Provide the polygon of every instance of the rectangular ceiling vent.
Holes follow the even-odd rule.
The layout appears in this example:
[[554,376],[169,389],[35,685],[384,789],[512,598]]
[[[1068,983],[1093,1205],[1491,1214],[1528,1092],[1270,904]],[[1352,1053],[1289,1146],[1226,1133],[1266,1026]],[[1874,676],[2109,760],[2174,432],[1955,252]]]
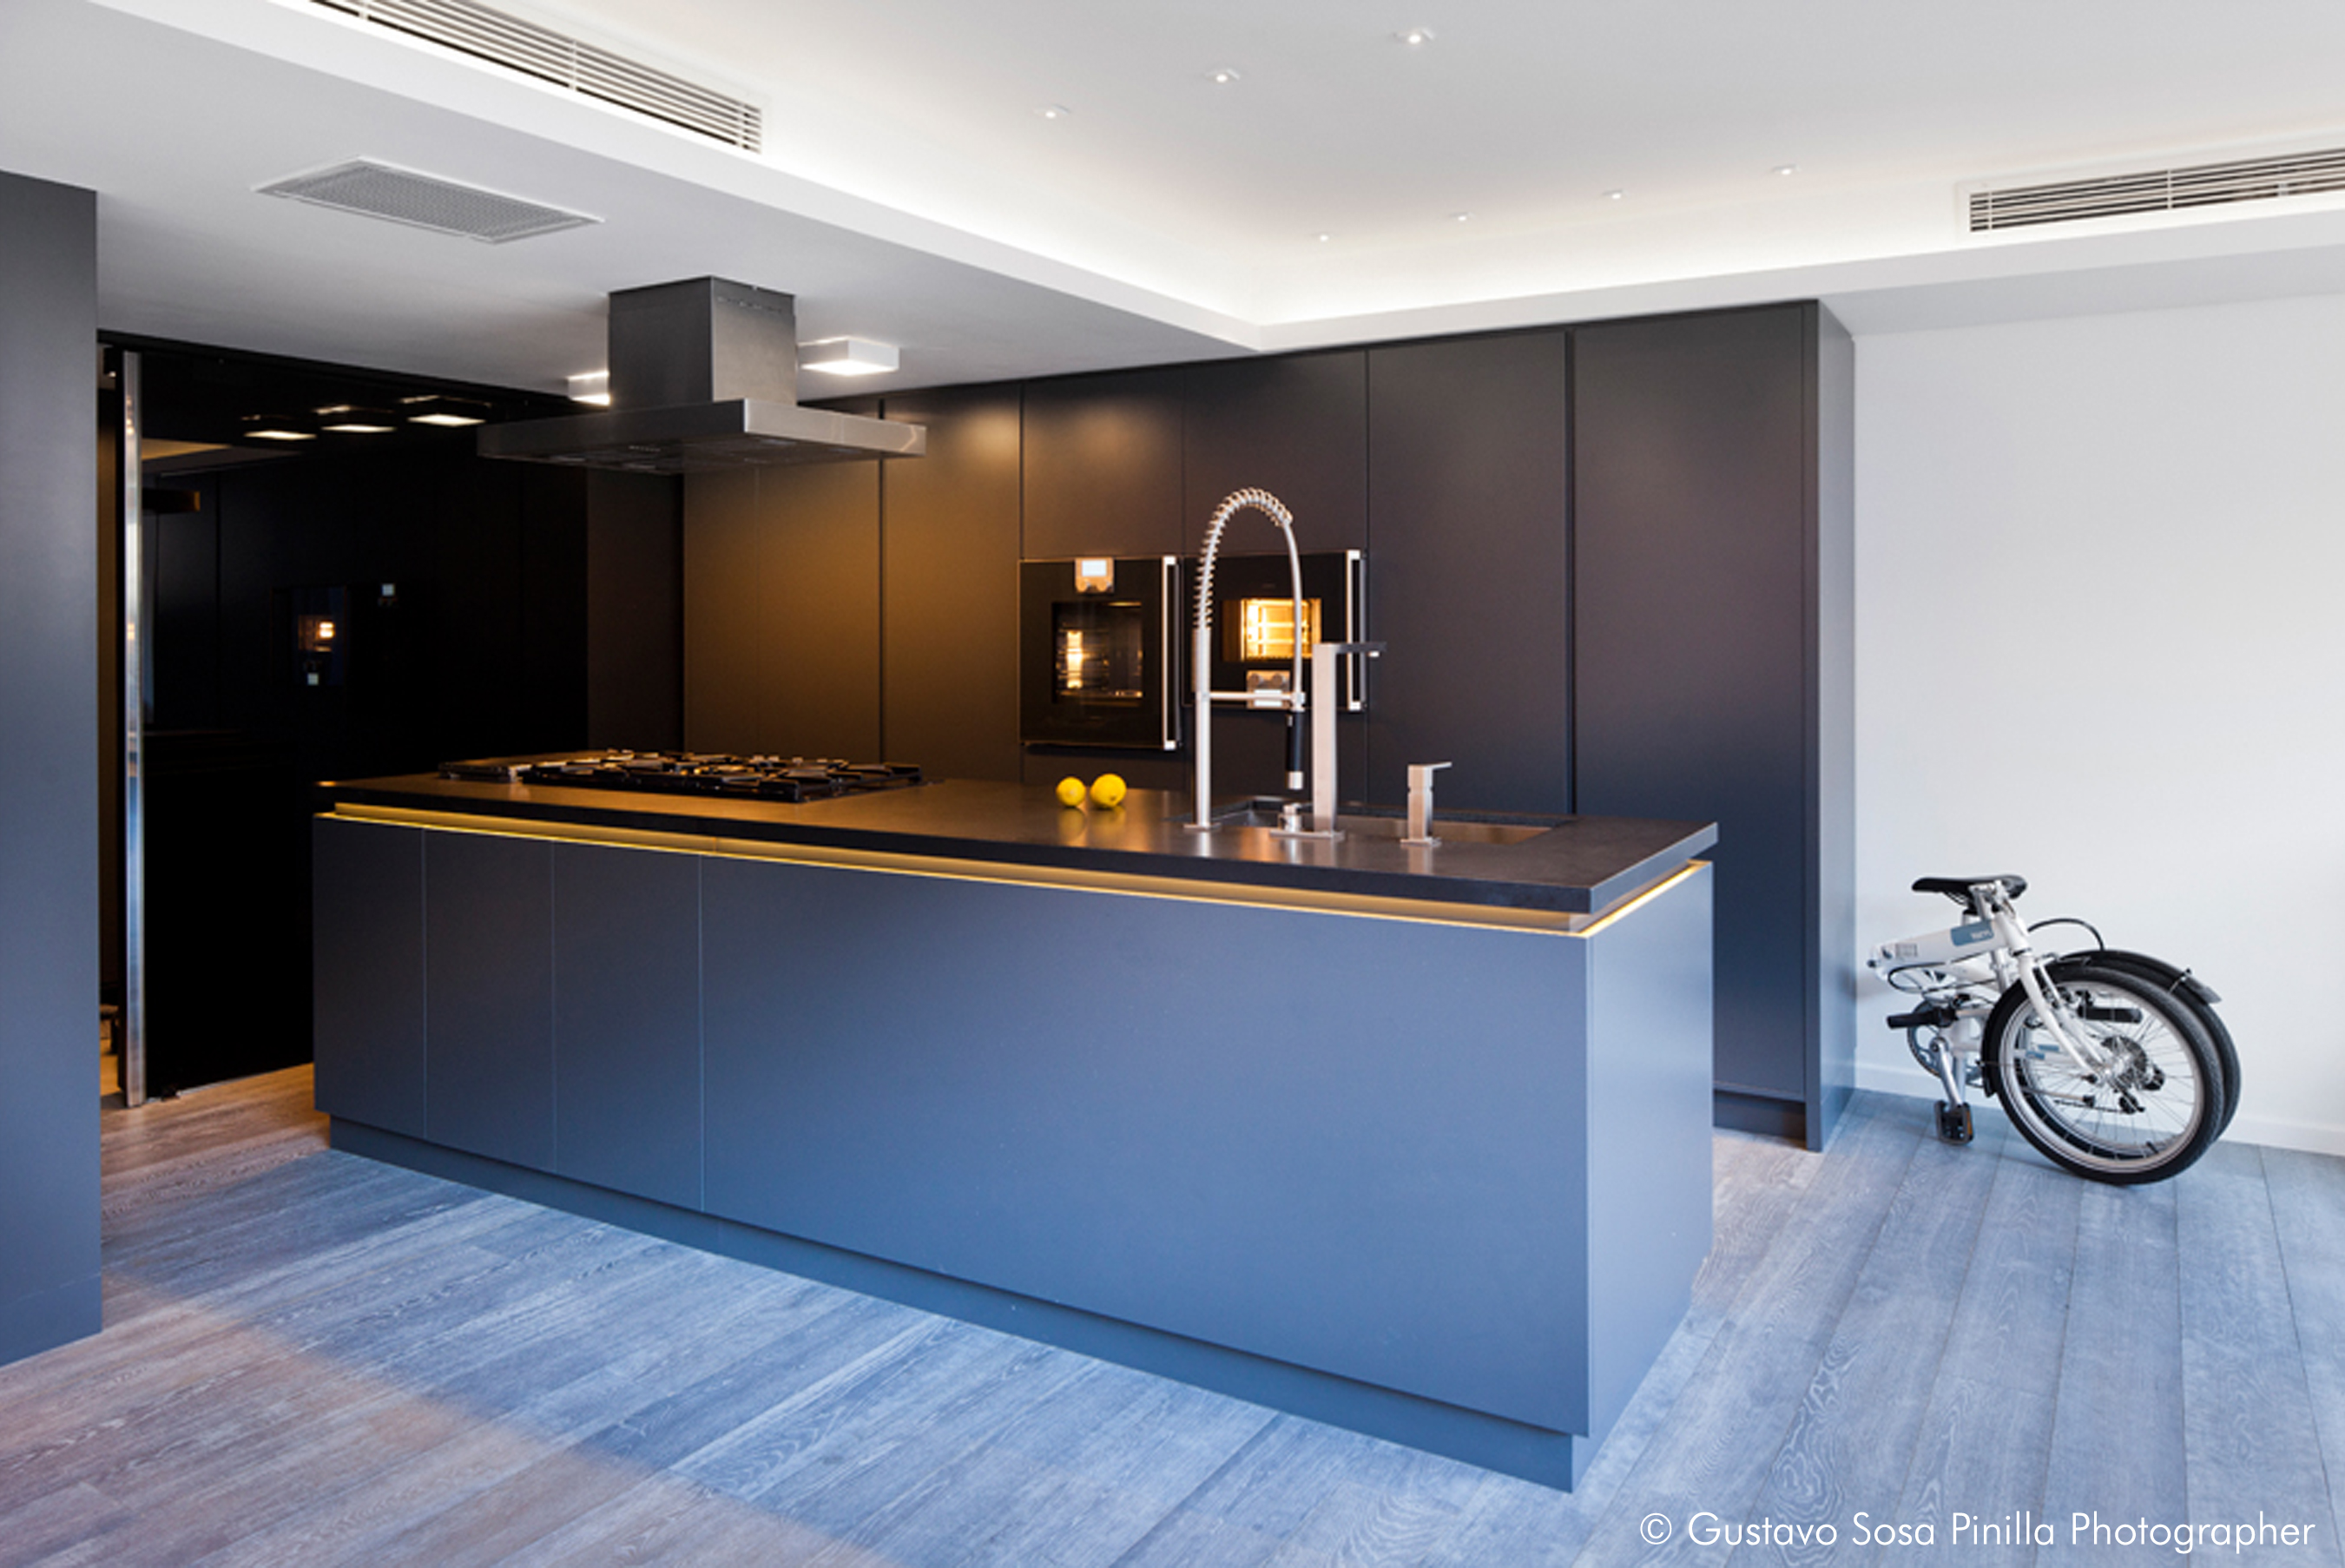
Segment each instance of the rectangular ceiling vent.
[[317,5],[482,58],[752,153],[762,147],[762,111],[757,106],[472,0],[314,0]]
[[599,222],[600,219],[362,158],[257,187],[259,192],[492,243],[500,243]]
[[2239,203],[2345,190],[2345,148],[2341,148],[2025,186],[1973,189],[1968,196],[1969,229],[1974,232]]

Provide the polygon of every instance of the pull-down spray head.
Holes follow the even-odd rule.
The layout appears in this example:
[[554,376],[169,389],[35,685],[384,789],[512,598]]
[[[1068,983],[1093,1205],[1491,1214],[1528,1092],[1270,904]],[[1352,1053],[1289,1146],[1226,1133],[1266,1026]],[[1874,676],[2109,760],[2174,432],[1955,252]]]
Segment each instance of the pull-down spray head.
[[1299,554],[1294,535],[1292,513],[1275,497],[1261,489],[1248,488],[1233,493],[1213,510],[1205,536],[1198,585],[1193,654],[1195,765],[1193,828],[1211,827],[1211,718],[1212,630],[1214,570],[1223,533],[1233,514],[1250,506],[1269,517],[1284,535],[1290,565],[1292,601],[1291,671],[1284,700],[1287,734],[1286,788],[1293,792],[1303,788],[1301,708],[1304,700],[1303,677],[1304,617]]

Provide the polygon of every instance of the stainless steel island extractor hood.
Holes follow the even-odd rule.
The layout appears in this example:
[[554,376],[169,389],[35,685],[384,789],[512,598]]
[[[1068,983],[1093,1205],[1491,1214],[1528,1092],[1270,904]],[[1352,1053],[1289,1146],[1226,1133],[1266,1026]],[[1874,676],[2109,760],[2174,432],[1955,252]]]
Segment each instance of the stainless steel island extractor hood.
[[797,405],[797,346],[793,296],[715,278],[703,278],[614,292],[609,296],[608,359],[611,407],[604,412],[484,427],[477,447],[482,456],[636,472],[678,473],[779,464],[924,455],[925,427]]

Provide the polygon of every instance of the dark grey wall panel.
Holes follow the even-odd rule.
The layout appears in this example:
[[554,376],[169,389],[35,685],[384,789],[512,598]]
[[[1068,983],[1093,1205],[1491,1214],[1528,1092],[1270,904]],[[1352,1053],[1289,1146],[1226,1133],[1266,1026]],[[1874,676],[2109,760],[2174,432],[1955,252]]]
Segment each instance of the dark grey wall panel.
[[553,849],[555,1167],[560,1175],[689,1208],[700,1204],[702,1085],[699,1015],[699,859],[689,855],[560,844]]
[[[1296,517],[1298,547],[1305,552],[1365,547],[1367,543],[1367,382],[1365,351],[1351,351],[1213,362],[1193,367],[1187,374],[1183,445],[1183,555],[1199,550],[1206,520],[1223,498],[1241,488],[1262,488],[1277,496]],[[1232,522],[1227,548],[1249,553],[1280,549],[1276,533],[1263,517],[1248,514]]]
[[220,724],[218,645],[218,548],[216,514],[195,512],[149,515],[145,525],[154,532],[151,587],[153,616],[147,631],[154,650],[151,723],[161,728],[211,728]]
[[415,828],[320,819],[313,822],[313,939],[317,1108],[330,1115],[418,1137],[427,1131],[423,881],[423,831]]
[[[588,724],[589,584],[588,474],[541,464],[507,464],[521,471],[522,575],[519,611],[521,706],[550,732],[584,738]],[[462,486],[467,496],[483,494],[476,483]]]
[[709,1212],[1375,1383],[1568,1431],[1586,1400],[1568,1348],[1580,1343],[1585,1283],[1573,1258],[1584,1211],[1582,947],[1567,937],[711,858],[704,880]]
[[545,841],[434,831],[425,845],[427,1135],[436,1142],[535,1169],[553,1169],[555,1154],[553,1036],[551,845]]
[[1040,559],[1098,554],[1121,556],[1178,555],[1193,548],[1202,535],[1202,517],[1193,530],[1183,514],[1182,426],[1185,372],[1163,369],[1027,382],[1024,409],[1022,557]]
[[879,463],[875,462],[816,464],[687,478],[685,501],[685,743],[694,748],[873,759],[879,749]]
[[674,477],[597,472],[585,476],[587,548],[586,595],[586,743],[591,746],[667,749],[682,746],[683,625],[681,482]]
[[99,1330],[98,1102],[92,1073],[98,992],[98,588],[92,519],[96,497],[96,196],[87,191],[0,173],[0,1363]]
[[[459,756],[492,755],[534,748],[517,745],[505,719],[503,690],[538,666],[525,645],[530,618],[523,603],[530,555],[523,464],[491,464],[471,484],[456,486],[438,471],[427,496],[411,497],[431,520],[431,556],[441,571],[434,590],[433,687],[444,700],[449,728],[461,741]],[[244,563],[247,572],[299,572],[292,583],[345,582],[352,555],[347,537],[322,532],[302,538],[312,519],[342,505],[341,486],[374,475],[303,468],[276,489],[273,475],[236,476],[240,489],[270,495],[267,545]],[[383,525],[381,507],[407,486],[383,485],[355,500],[360,527],[370,533]],[[224,510],[232,528],[252,510],[249,503]],[[246,550],[259,543],[247,534]]]
[[1814,840],[1808,855],[1813,886],[1817,1062],[1807,1106],[1812,1145],[1822,1147],[1854,1087],[1859,952],[1855,912],[1854,558],[1854,354],[1852,336],[1827,312],[1816,306],[1814,424],[1815,560]]
[[767,576],[778,568],[757,510],[757,479],[751,470],[689,475],[684,481],[683,519],[684,732],[686,745],[709,751],[755,751],[778,677],[770,641],[774,637]]
[[1394,805],[1405,799],[1406,764],[1452,759],[1457,766],[1439,777],[1438,799],[1454,807],[1555,812],[1572,810],[1567,584],[1565,339],[1560,331],[1411,344],[1369,351],[1371,636],[1391,645],[1375,669],[1365,789],[1350,792]]
[[1803,1101],[1808,1086],[1812,911],[1794,903],[1809,887],[1812,568],[1808,501],[1808,312],[1796,306],[1599,324],[1576,330],[1574,355],[1577,779],[1579,809],[1589,813],[1717,820],[1716,1074],[1721,1085]]
[[1019,779],[1017,620],[1020,461],[1020,396],[1014,386],[909,394],[887,400],[886,416],[927,426],[927,456],[882,464],[882,739],[888,757],[920,765],[932,777]]

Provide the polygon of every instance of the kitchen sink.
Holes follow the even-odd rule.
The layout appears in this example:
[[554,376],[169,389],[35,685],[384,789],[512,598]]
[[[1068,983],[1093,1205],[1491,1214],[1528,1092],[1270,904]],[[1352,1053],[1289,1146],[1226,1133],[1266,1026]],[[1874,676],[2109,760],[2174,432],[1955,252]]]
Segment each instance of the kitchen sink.
[[[1502,818],[1436,816],[1431,833],[1441,843],[1512,845],[1545,835],[1556,825],[1551,821],[1510,821]],[[1336,827],[1349,837],[1398,840],[1406,832],[1406,821],[1401,814],[1348,810],[1337,813]],[[1282,824],[1276,801],[1257,800],[1217,811],[1214,820],[1221,825],[1276,829]]]

